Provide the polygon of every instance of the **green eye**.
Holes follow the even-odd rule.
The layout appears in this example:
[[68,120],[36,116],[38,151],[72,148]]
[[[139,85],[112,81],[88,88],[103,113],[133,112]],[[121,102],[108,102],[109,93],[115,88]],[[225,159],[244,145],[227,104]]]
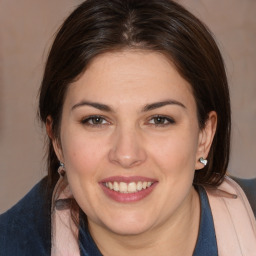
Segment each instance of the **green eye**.
[[166,124],[164,123],[168,122],[166,118],[162,117],[157,117],[153,118],[155,124]]
[[88,117],[82,120],[81,123],[85,125],[92,126],[98,126],[108,124],[108,123],[103,117],[99,116],[91,116],[89,117]]
[[164,126],[172,124],[176,123],[175,122],[172,118],[164,116],[162,116],[158,115],[153,117],[149,120],[149,124],[152,124],[158,126]]
[[104,121],[104,119],[100,117],[92,117],[94,118],[90,118],[92,119],[88,121],[92,124],[97,124],[95,125],[99,124],[102,124]]

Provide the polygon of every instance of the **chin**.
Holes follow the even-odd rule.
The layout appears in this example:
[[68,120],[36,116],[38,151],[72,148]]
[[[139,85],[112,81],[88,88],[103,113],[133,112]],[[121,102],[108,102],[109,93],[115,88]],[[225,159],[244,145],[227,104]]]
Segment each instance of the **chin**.
[[[151,224],[146,221],[145,216],[143,220],[141,218],[131,219],[127,216],[126,218],[114,218],[114,217],[110,220],[111,222],[107,224],[105,222],[105,228],[118,235],[126,236],[130,236],[139,235],[146,232],[147,231],[152,227],[153,223]],[[113,224],[113,220],[118,220],[116,221]]]
[[110,230],[117,235],[124,236],[136,236],[144,233],[148,231],[149,229],[149,228],[145,226],[137,225],[134,224],[133,226],[122,225],[125,227],[123,228],[119,226],[111,227],[110,226]]

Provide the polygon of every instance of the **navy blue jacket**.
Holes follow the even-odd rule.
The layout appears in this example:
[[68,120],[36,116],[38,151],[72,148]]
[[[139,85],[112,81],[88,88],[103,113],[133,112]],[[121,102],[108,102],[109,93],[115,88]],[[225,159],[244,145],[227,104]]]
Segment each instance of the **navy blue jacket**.
[[12,208],[0,216],[0,256],[51,256],[51,219],[50,214],[51,204],[49,195],[47,195],[47,180],[45,178],[40,182],[22,199]]

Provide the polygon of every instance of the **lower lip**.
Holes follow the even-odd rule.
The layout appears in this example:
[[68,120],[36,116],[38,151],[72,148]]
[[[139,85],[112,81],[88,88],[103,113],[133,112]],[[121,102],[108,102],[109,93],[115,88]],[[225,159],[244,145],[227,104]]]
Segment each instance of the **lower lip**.
[[123,193],[117,192],[108,188],[101,183],[100,184],[104,192],[107,196],[113,200],[121,203],[125,203],[136,202],[141,200],[150,195],[154,188],[156,187],[157,183],[158,182],[154,182],[150,187],[134,193]]

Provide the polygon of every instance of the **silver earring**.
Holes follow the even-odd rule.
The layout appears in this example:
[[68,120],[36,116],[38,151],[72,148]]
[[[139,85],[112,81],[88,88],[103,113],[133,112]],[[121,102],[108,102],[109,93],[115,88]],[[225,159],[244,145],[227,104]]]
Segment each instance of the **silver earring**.
[[61,177],[64,177],[65,175],[65,167],[64,163],[60,162],[60,165],[58,169],[58,172]]
[[59,198],[61,194],[66,188],[68,184],[67,185],[67,180],[65,176],[66,173],[65,168],[65,164],[61,162],[58,168],[59,178],[56,184],[53,192],[52,201],[52,211],[53,213],[55,209],[58,210],[64,210],[69,208],[70,204],[70,199],[63,199]]
[[202,157],[200,157],[199,162],[203,164],[205,166],[206,166],[208,161]]

